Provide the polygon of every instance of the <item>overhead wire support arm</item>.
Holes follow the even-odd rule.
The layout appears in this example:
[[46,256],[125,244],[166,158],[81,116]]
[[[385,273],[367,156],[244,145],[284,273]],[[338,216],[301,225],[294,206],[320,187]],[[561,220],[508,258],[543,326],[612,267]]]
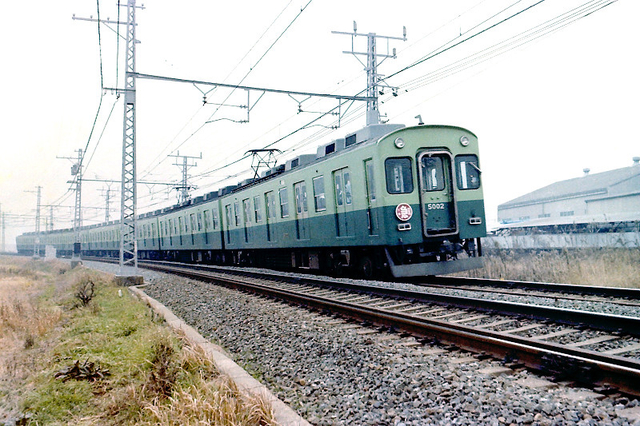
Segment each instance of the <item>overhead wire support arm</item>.
[[265,88],[230,84],[211,82],[170,77],[145,74],[135,72],[133,74],[136,78],[158,80],[173,82],[206,85],[237,89],[242,89],[252,91],[257,91],[269,93],[287,94],[316,97],[321,97],[338,99],[370,102],[371,98],[366,96],[356,96],[321,93],[307,92]]

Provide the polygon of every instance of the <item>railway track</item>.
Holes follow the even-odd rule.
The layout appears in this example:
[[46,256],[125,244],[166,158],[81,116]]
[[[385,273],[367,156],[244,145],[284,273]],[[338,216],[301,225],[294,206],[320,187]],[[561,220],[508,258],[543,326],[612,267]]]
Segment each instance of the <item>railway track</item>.
[[222,270],[218,268],[168,265],[156,262],[149,264],[145,262],[144,267],[205,281],[213,282],[244,291],[274,298],[353,320],[375,329],[394,331],[413,336],[423,342],[435,342],[501,359],[511,366],[524,366],[559,380],[571,380],[600,389],[616,390],[634,395],[640,394],[640,358],[640,317],[605,314],[458,296],[447,296],[416,291],[375,287],[315,277],[290,277],[236,271]]

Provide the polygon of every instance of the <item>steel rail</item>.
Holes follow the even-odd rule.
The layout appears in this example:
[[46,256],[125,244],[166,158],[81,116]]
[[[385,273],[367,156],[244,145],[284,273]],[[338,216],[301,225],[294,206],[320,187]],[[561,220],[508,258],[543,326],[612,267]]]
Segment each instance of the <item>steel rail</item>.
[[594,351],[482,329],[417,316],[349,302],[345,302],[311,294],[286,290],[248,281],[244,277],[214,275],[210,272],[181,267],[154,265],[151,269],[167,271],[192,278],[218,283],[224,286],[267,296],[319,310],[332,312],[377,326],[400,330],[422,339],[428,339],[453,345],[465,350],[490,354],[497,358],[515,360],[529,368],[587,384],[613,385],[623,392],[640,396],[640,359],[602,354]]
[[635,336],[640,336],[640,317],[634,317],[568,309],[505,301],[481,299],[471,297],[447,295],[402,289],[381,287],[355,283],[349,283],[318,277],[288,277],[278,273],[238,271],[206,265],[177,264],[173,262],[156,261],[146,262],[139,263],[158,265],[177,266],[193,269],[222,272],[242,276],[268,276],[276,280],[321,287],[355,291],[369,294],[443,305],[486,312],[510,315],[518,315],[537,320],[551,320],[558,323],[577,326],[587,326],[591,328],[611,332],[624,333]]
[[[426,284],[435,285],[444,285],[459,286],[461,285],[495,287],[509,289],[517,288],[552,292],[612,297],[625,298],[633,300],[640,300],[640,289],[636,288],[615,287],[603,286],[593,286],[573,284],[549,283],[529,281],[503,280],[479,278],[453,277],[445,277],[437,276],[423,279]],[[420,281],[416,279],[406,281],[420,286]]]

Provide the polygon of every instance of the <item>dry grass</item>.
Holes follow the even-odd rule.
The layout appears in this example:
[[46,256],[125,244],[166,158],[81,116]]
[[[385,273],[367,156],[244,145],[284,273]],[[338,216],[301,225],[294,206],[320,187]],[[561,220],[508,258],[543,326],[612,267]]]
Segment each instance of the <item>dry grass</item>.
[[[23,413],[28,413],[30,419],[24,424],[71,424],[92,425],[119,424],[174,425],[205,424],[228,425],[276,425],[270,406],[259,398],[248,397],[240,393],[232,382],[220,376],[211,360],[199,349],[195,349],[153,318],[147,307],[113,284],[109,276],[82,268],[71,270],[58,262],[33,262],[27,258],[0,258],[0,425],[8,419],[20,419]],[[82,365],[95,365],[110,373],[89,378],[80,375],[61,380],[55,374],[69,370],[77,361]],[[95,283],[95,292],[85,306],[79,302],[78,292],[85,294],[87,282]]]
[[30,260],[18,258],[0,258],[0,349],[0,410],[0,419],[17,416],[21,390],[30,374],[38,370],[42,356],[48,347],[47,335],[57,327],[63,317],[62,310],[57,306],[42,300],[42,296],[48,282],[46,278],[55,270],[54,274],[59,274],[59,264],[41,265],[34,269]]
[[465,276],[496,279],[548,282],[590,285],[640,288],[640,249],[583,249],[577,250],[546,251],[535,253],[521,253],[510,251],[501,251],[484,257],[485,268],[467,272]]

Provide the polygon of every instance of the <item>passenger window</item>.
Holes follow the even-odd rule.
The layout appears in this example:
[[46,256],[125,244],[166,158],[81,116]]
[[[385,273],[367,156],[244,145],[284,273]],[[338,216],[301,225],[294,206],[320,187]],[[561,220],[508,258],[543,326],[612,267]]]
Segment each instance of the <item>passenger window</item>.
[[245,199],[244,201],[243,199],[243,205],[244,215],[243,217],[245,225],[249,223],[250,223],[251,217],[251,208],[250,201],[249,199]]
[[409,193],[413,192],[413,185],[411,167],[411,158],[390,158],[385,161],[386,184],[388,193],[393,194]]
[[344,199],[343,192],[342,178],[341,174],[335,174],[336,196],[337,205],[342,207],[343,203],[343,197]]
[[314,198],[315,208],[315,212],[326,210],[326,204],[324,184],[323,176],[320,176],[313,179]]
[[460,155],[455,158],[457,181],[458,188],[462,190],[471,189],[478,189],[480,186],[480,175],[481,171],[478,165],[478,159],[476,155]]
[[261,216],[260,201],[260,196],[256,196],[253,198],[254,208],[254,214],[255,222],[257,223],[261,222],[262,218]]
[[240,213],[239,204],[236,200],[233,205],[233,207],[235,222],[234,222],[236,227],[239,227],[240,225]]
[[217,207],[216,206],[213,210],[212,208],[212,212],[213,230],[218,229],[219,225],[219,216]]
[[279,194],[281,211],[281,217],[284,218],[289,216],[288,203],[288,198],[287,189],[283,188],[279,190]]
[[422,173],[424,181],[424,191],[442,191],[445,187],[444,170],[442,158],[440,157],[430,157],[426,156],[422,158]]
[[343,177],[344,175],[344,184],[345,200],[345,204],[348,205],[352,204],[352,191],[351,184],[350,175],[348,172],[344,172]]

